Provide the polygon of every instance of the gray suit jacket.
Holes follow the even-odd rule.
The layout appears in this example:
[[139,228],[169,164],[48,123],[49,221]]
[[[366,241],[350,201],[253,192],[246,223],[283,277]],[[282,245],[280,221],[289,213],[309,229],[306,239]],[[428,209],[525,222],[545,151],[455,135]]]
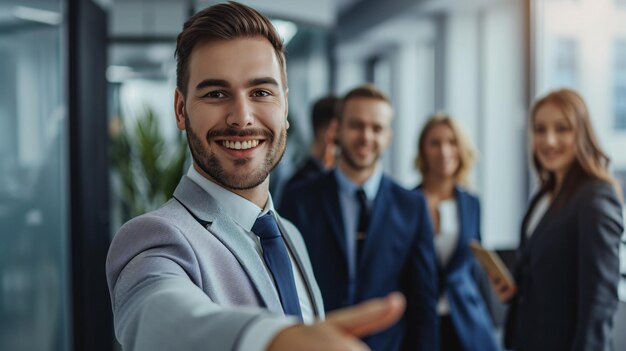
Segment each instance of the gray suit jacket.
[[[124,225],[113,239],[106,262],[107,277],[112,303],[116,336],[126,351],[185,350],[234,350],[247,326],[261,318],[274,319],[285,319],[277,291],[261,257],[245,240],[246,232],[223,214],[218,203],[193,181],[183,176],[171,200],[159,209],[135,218]],[[304,243],[297,229],[288,221],[280,219],[279,224],[286,243],[304,279],[317,318],[324,318],[322,300]]]

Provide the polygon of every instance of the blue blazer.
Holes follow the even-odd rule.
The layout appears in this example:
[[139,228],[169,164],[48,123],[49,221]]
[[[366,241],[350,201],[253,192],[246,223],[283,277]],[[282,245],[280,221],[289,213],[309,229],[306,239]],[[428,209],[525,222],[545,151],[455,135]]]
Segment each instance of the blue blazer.
[[[438,264],[440,294],[446,294],[450,309],[450,316],[464,351],[494,351],[499,349],[494,338],[494,330],[489,312],[480,293],[473,274],[476,263],[468,244],[472,240],[481,241],[480,226],[480,204],[478,198],[470,194],[457,186],[454,192],[458,208],[460,233],[458,243],[451,259],[445,268]],[[416,191],[421,192],[421,185]]]
[[436,312],[437,297],[435,260],[432,231],[424,197],[417,192],[406,190],[384,176],[372,207],[372,215],[361,258],[357,265],[357,277],[349,277],[346,247],[346,241],[335,173],[331,172],[316,179],[293,188],[286,193],[282,203],[280,212],[300,229],[311,259],[315,275],[321,290],[326,310],[330,311],[355,304],[371,298],[383,296],[393,291],[402,291],[407,299],[407,309],[403,318],[392,327],[363,339],[373,350],[420,350],[429,351],[438,350],[438,318]]
[[505,341],[507,347],[520,351],[612,351],[612,338],[613,318],[618,306],[619,260],[618,256],[620,237],[623,231],[622,210],[621,204],[611,184],[600,180],[586,180],[560,209],[555,205],[564,194],[559,194],[535,228],[531,237],[527,239],[525,235],[531,211],[542,194],[535,196],[523,221],[520,246],[515,274],[518,292],[512,301],[507,315]]

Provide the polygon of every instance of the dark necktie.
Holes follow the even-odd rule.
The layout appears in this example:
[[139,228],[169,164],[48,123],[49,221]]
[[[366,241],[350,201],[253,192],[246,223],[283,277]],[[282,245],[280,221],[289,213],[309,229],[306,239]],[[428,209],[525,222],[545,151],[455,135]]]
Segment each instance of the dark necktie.
[[301,318],[302,316],[293,273],[291,262],[284,242],[274,216],[270,213],[257,218],[252,228],[252,232],[260,238],[264,259],[274,279],[285,314],[297,316]]
[[362,188],[359,188],[356,193],[356,196],[359,203],[359,218],[357,227],[356,248],[356,257],[358,263],[362,253],[365,240],[370,219],[370,212],[368,207],[366,194]]

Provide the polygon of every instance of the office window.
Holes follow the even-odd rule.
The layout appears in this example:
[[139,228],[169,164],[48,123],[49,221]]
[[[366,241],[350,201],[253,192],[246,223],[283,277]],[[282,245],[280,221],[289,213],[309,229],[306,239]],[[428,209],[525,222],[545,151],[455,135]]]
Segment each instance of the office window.
[[559,38],[556,40],[555,53],[555,61],[554,80],[553,85],[574,88],[578,87],[578,44],[576,40],[572,38]]
[[618,130],[626,130],[626,39],[620,39],[615,42],[615,48],[614,59],[615,61],[614,70],[614,128]]

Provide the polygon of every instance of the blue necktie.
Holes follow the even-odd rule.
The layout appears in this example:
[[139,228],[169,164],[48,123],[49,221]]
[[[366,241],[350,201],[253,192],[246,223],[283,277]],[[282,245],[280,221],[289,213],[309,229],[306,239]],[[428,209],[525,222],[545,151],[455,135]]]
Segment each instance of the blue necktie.
[[264,259],[266,264],[271,272],[274,279],[285,314],[297,316],[301,318],[302,316],[290,259],[287,250],[276,221],[271,212],[256,219],[251,231],[260,238]]

